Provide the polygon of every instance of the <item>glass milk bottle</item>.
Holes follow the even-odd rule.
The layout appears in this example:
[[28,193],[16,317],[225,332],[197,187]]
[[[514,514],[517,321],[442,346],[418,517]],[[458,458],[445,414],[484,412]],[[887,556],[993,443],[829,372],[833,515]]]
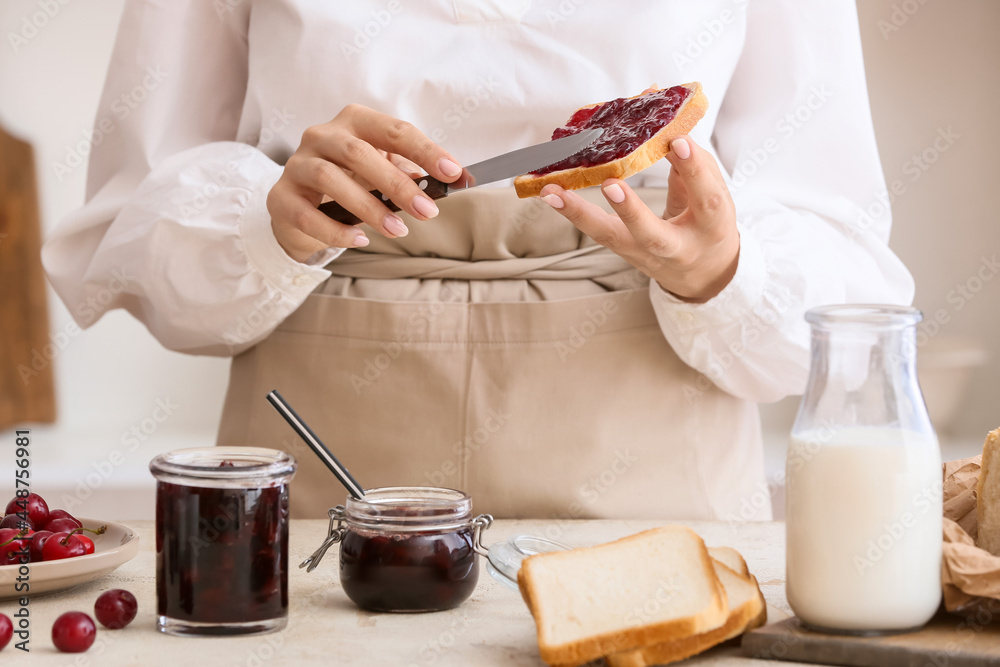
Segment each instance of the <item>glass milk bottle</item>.
[[916,325],[922,317],[919,310],[905,307],[873,305],[843,305],[812,309],[805,315],[812,328],[810,376],[792,432],[786,464],[787,500],[787,597],[801,622],[817,630],[854,634],[882,634],[919,628],[933,616],[941,599],[940,574],[942,550],[942,473],[940,449],[919,387],[916,368]]

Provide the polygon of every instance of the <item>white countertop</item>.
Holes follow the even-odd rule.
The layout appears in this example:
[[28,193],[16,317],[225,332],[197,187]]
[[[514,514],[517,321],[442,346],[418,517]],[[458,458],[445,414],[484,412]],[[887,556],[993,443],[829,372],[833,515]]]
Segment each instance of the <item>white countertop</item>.
[[[359,610],[346,598],[339,584],[336,547],[312,574],[293,566],[290,572],[290,613],[288,627],[280,633],[232,638],[181,638],[159,634],[155,629],[155,561],[153,521],[128,522],[141,535],[140,555],[105,578],[67,591],[31,599],[31,665],[46,666],[109,667],[115,665],[139,665],[180,667],[236,665],[258,667],[289,664],[390,665],[396,667],[465,665],[543,666],[538,654],[534,622],[519,595],[497,583],[483,570],[474,596],[455,610],[424,614],[375,614]],[[733,546],[744,555],[770,606],[789,613],[784,586],[784,524],[763,523],[732,526],[723,522],[687,522],[711,546]],[[102,591],[123,587],[136,595],[140,605],[137,619],[124,630],[110,631],[99,627],[96,643],[84,654],[61,654],[53,648],[50,638],[51,624],[62,612],[75,610],[93,614],[93,603]],[[575,547],[605,542],[663,524],[651,521],[496,521],[484,536],[486,545],[519,533],[543,534],[549,528],[549,536]],[[292,521],[290,554],[294,566],[313,551],[325,534],[327,521]],[[683,664],[688,665],[747,666],[764,664],[741,657],[737,648],[714,649]],[[23,660],[12,644],[0,653],[0,661]],[[10,615],[17,609],[13,601],[0,602],[0,612]]]

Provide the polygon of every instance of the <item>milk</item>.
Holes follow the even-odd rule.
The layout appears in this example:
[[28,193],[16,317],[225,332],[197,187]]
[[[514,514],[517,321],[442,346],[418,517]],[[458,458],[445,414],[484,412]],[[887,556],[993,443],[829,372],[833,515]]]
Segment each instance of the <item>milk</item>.
[[787,462],[787,597],[795,613],[803,622],[824,628],[854,631],[886,631],[913,628],[925,624],[934,614],[941,598],[940,577],[942,546],[942,473],[940,451],[935,437],[895,429],[854,427],[801,433],[791,439]]

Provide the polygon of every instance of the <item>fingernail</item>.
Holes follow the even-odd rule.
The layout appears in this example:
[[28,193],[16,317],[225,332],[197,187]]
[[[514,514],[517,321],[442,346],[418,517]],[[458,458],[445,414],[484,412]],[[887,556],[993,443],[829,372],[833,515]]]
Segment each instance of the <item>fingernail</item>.
[[383,221],[383,229],[396,237],[406,236],[408,233],[408,229],[400,217],[392,214],[387,214]]
[[681,159],[686,159],[690,157],[691,151],[689,144],[685,139],[676,139],[671,142],[671,150]]
[[605,194],[613,203],[619,204],[624,202],[625,198],[625,194],[621,186],[615,183],[602,188]]
[[363,233],[359,233],[354,239],[352,247],[364,247],[370,244],[370,240]]
[[564,202],[558,195],[554,194],[549,194],[540,198],[555,209],[560,209],[564,207]]
[[462,168],[457,164],[451,160],[446,158],[443,158],[439,160],[438,166],[441,171],[448,176],[459,176],[462,172]]
[[433,201],[427,197],[422,195],[418,195],[413,198],[412,206],[421,216],[429,218],[435,216],[439,213],[439,209]]

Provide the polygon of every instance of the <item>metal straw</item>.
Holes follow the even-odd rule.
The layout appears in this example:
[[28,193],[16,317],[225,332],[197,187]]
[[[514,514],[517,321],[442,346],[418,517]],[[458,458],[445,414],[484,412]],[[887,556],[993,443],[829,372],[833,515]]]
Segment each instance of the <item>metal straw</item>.
[[272,390],[266,397],[271,404],[333,473],[354,498],[361,500],[364,496],[364,490],[348,471],[280,395],[276,390]]

